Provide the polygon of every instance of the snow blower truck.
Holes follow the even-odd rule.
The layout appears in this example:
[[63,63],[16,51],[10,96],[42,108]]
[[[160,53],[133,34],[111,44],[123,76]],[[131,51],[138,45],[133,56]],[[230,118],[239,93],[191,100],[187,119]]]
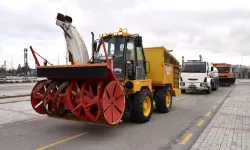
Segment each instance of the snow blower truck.
[[226,86],[234,85],[235,83],[235,79],[236,79],[234,75],[232,66],[231,64],[223,63],[214,63],[214,66],[218,69],[219,75],[219,81],[221,86],[228,85]]
[[[153,47],[143,48],[142,39],[141,35],[128,33],[126,29],[120,28],[118,32],[101,34],[99,39],[94,40],[94,34],[92,31],[92,56],[89,60],[85,44],[75,28],[71,25],[72,21],[71,17],[58,13],[56,23],[59,26],[63,29],[69,53],[69,60],[71,64],[61,65],[54,65],[49,62],[30,47],[31,51],[36,62],[37,70],[37,76],[46,78],[46,80],[42,80],[36,83],[31,92],[31,104],[33,108],[37,113],[46,115],[50,117],[87,122],[94,124],[108,126],[115,126],[122,122],[123,117],[126,113],[130,116],[131,120],[140,123],[149,122],[154,108],[158,113],[166,113],[170,111],[172,106],[172,96],[177,96],[181,94],[179,86],[179,77],[180,69],[179,62],[163,47]],[[44,60],[44,64],[40,66],[37,55]]]

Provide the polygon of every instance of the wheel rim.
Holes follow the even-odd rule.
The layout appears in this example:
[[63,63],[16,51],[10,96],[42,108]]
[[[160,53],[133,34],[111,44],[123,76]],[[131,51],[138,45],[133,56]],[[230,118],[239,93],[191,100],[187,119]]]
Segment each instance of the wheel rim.
[[143,112],[145,116],[148,116],[151,110],[151,101],[149,97],[147,95],[144,99],[143,104]]
[[169,109],[171,102],[171,97],[170,92],[167,92],[166,97],[166,105]]

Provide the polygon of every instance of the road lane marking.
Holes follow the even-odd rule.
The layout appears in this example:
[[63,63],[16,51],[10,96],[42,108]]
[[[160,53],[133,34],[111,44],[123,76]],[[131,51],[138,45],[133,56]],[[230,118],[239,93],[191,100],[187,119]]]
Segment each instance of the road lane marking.
[[49,144],[35,150],[44,150],[45,149],[59,144],[73,139],[79,137],[88,133],[89,132],[85,132],[78,134],[74,136],[64,139],[61,140],[53,143]]
[[191,133],[189,133],[181,142],[180,144],[186,144],[188,140],[192,137],[193,134]]
[[206,116],[210,116],[211,112],[210,110],[207,114],[206,112]]
[[213,109],[217,108],[217,105],[216,105],[212,107],[215,108]]
[[47,118],[45,117],[38,117],[40,118],[29,119],[31,120],[27,120],[24,122],[29,122],[39,120]]
[[175,100],[179,100],[185,98],[187,96],[182,96],[184,97],[181,97]]
[[200,120],[197,124],[197,126],[201,126],[204,122],[204,120]]
[[1,129],[3,126],[0,126]]

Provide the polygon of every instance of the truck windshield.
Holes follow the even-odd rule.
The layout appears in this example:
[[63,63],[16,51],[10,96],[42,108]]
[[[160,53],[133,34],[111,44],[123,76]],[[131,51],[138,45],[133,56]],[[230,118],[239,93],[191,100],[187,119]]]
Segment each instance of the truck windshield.
[[204,62],[184,62],[182,68],[182,72],[191,73],[206,73],[206,63]]
[[[105,46],[109,57],[115,56],[114,57],[116,58],[123,57],[123,53],[125,48],[124,45],[125,47],[125,37],[108,37],[104,39]],[[105,57],[104,48],[103,44],[102,44],[98,53],[98,54],[95,55],[95,59],[101,58]]]
[[228,73],[230,70],[230,68],[228,67],[215,67],[217,68],[219,73]]

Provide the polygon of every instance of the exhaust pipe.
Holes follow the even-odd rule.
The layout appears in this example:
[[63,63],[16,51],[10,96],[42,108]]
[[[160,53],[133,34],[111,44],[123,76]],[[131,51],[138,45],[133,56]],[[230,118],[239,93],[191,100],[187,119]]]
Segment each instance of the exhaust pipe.
[[[92,57],[93,55],[94,56],[94,38],[94,34],[95,33],[91,32],[92,38]],[[93,57],[93,59],[94,61],[94,57]]]

